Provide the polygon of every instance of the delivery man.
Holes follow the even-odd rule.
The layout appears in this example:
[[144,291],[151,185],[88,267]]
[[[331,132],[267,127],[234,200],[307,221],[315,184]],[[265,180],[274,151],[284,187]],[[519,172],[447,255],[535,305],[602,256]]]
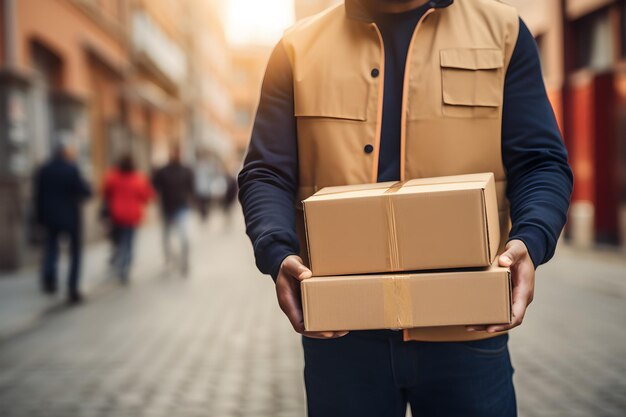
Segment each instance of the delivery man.
[[[414,416],[516,416],[516,405],[506,331],[521,324],[533,296],[535,268],[551,258],[566,218],[573,181],[565,149],[544,87],[538,53],[532,36],[513,8],[495,0],[349,0],[298,23],[288,30],[274,50],[268,64],[249,149],[239,179],[241,201],[259,269],[274,277],[279,304],[296,331],[303,334],[308,411],[311,417],[352,416],[404,416],[409,402]],[[325,186],[399,180],[492,171],[496,177],[504,246],[498,260],[501,266],[511,267],[513,284],[512,324],[422,329],[416,333],[418,341],[403,342],[402,332],[392,330],[308,333],[304,331],[298,283],[312,275],[306,266],[306,248],[302,236],[302,212],[298,202]]]

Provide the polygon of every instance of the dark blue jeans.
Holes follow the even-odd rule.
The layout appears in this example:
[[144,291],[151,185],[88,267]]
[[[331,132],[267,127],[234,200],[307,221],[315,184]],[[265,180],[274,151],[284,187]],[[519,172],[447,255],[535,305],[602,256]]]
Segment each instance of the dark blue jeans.
[[68,281],[68,293],[72,295],[78,292],[81,255],[81,235],[80,230],[66,230],[53,227],[48,227],[46,230],[46,238],[45,253],[43,258],[42,277],[42,286],[47,291],[55,291],[57,286],[57,282],[59,251],[60,238],[67,237],[69,241],[70,257],[70,263]]
[[402,342],[402,332],[384,331],[350,332],[346,337],[329,340],[322,340],[303,337],[305,361],[305,381],[309,417],[405,417],[407,401],[414,417],[516,417],[516,401],[512,378],[513,373],[507,345],[508,335],[478,341],[447,343],[419,342]]
[[115,240],[114,263],[116,270],[119,279],[126,283],[129,277],[131,263],[132,263],[135,228],[127,226],[115,226]]

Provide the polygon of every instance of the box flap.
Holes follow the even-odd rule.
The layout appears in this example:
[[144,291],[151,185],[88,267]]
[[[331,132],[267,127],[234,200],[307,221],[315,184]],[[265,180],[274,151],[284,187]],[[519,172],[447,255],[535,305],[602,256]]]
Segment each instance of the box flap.
[[484,199],[486,219],[487,235],[488,239],[489,257],[490,262],[493,262],[497,254],[498,249],[500,245],[501,233],[500,226],[500,222],[498,214],[498,206],[495,181],[495,177],[492,174],[491,177],[487,183],[484,192]]
[[383,182],[367,184],[358,184],[335,186],[323,187],[313,195],[320,196],[341,193],[345,192],[358,191],[380,189],[385,190],[397,182],[395,181],[389,181],[387,182]]
[[464,189],[474,189],[485,188],[487,184],[493,177],[493,173],[478,173],[475,174],[413,179],[401,182],[399,187],[394,187],[399,182],[388,182],[327,187],[323,188],[310,197],[304,200],[303,203],[322,200],[379,196],[383,194],[393,187],[394,193],[413,193],[445,191]]
[[458,175],[426,178],[421,178],[411,179],[407,181],[407,185],[423,185],[446,184],[454,183],[471,182],[479,182],[486,183],[493,174],[494,173],[488,172],[483,173],[478,173]]

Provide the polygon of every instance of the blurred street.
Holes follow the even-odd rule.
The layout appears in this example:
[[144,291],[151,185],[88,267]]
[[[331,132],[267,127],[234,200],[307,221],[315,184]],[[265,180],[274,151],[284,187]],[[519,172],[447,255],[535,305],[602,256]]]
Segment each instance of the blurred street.
[[[139,233],[136,267],[128,289],[110,280],[90,285],[85,306],[49,309],[41,318],[0,339],[0,416],[54,417],[95,416],[256,416],[305,416],[300,342],[277,307],[271,281],[257,273],[239,214],[235,212],[230,226],[219,213],[206,225],[194,224],[192,272],[187,279],[163,270],[158,227],[148,226]],[[595,255],[562,249],[554,262],[540,269],[535,300],[522,328],[514,332],[511,342],[521,416],[616,417],[626,414],[626,301],[626,265],[615,255]],[[84,274],[106,276],[106,251],[96,246],[87,252]]]
[[[488,122],[485,111],[505,108],[494,82],[485,101],[462,90],[508,73],[509,58],[484,65],[474,50],[491,57],[511,42],[472,45],[474,38],[455,28],[446,41],[446,23],[469,20],[432,18],[431,51],[419,47],[420,59],[409,59],[419,23],[405,46],[382,48],[381,61],[368,60],[358,77],[333,76],[336,74],[357,74],[357,67],[312,36],[303,51],[320,51],[316,62],[280,40],[294,22],[311,19],[288,33],[324,31],[353,25],[315,24],[328,16],[342,16],[341,8],[324,12],[343,0],[0,0],[0,417],[305,417],[302,342],[278,306],[272,279],[258,273],[239,206],[228,215],[215,207],[204,225],[195,211],[236,202],[236,178],[252,137],[260,103],[273,101],[271,87],[278,66],[267,61],[283,49],[291,80],[284,110],[270,113],[315,125],[350,126],[347,137],[368,138],[350,132],[376,124],[377,142],[348,144],[345,149],[364,149],[363,159],[385,166],[388,143],[400,143],[399,161],[411,160],[404,154],[408,122],[427,120],[412,106],[413,82],[430,83],[433,114],[460,119],[452,123]],[[553,260],[539,269],[534,300],[522,326],[511,333],[510,344],[520,417],[626,417],[626,0],[504,0],[516,9],[535,40],[546,92],[561,132],[575,180],[563,241]],[[305,166],[323,158],[334,132],[308,138],[301,128],[292,143],[277,128],[289,125],[259,118],[256,125],[269,127],[267,139],[254,140],[289,157],[263,158],[262,168],[274,166],[283,179],[286,166]],[[184,264],[187,237],[192,241],[187,275],[165,264],[162,245],[162,221],[173,240],[181,239],[177,260]],[[449,88],[424,76],[408,76],[432,59],[437,81],[444,73],[466,73],[470,81]],[[448,153],[444,147],[422,154],[442,157],[442,168],[455,161],[465,173],[471,165],[453,141]],[[80,291],[66,281],[68,269],[82,259]],[[397,132],[386,133],[383,122],[398,106]],[[440,52],[459,49],[459,63],[442,63]],[[388,45],[405,24],[388,23],[391,36],[379,37]],[[294,144],[313,143],[315,151],[282,152]],[[357,31],[333,40],[366,44]],[[56,292],[58,238],[71,237],[63,243]],[[405,177],[419,164],[399,162]],[[400,76],[384,63],[402,62]],[[454,2],[428,2],[442,11]],[[312,181],[317,185],[330,185],[324,172],[316,172],[325,181]],[[476,34],[499,35],[493,26]],[[308,86],[327,85],[332,94]],[[307,185],[298,168],[298,186]],[[193,206],[190,232],[187,209]],[[116,241],[114,257],[108,239]]]

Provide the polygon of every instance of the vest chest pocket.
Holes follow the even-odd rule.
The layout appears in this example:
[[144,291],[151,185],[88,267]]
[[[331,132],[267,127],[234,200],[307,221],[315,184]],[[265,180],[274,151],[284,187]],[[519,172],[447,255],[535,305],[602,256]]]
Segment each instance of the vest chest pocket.
[[503,55],[500,49],[464,49],[446,49],[440,51],[440,60],[442,83],[442,112],[444,116],[463,118],[496,118],[502,105],[503,89]]
[[309,76],[294,83],[294,104],[295,116],[300,118],[333,119],[340,120],[367,121],[369,85],[356,75],[350,76],[346,74],[337,74],[333,76],[325,76],[320,75],[316,77]]

